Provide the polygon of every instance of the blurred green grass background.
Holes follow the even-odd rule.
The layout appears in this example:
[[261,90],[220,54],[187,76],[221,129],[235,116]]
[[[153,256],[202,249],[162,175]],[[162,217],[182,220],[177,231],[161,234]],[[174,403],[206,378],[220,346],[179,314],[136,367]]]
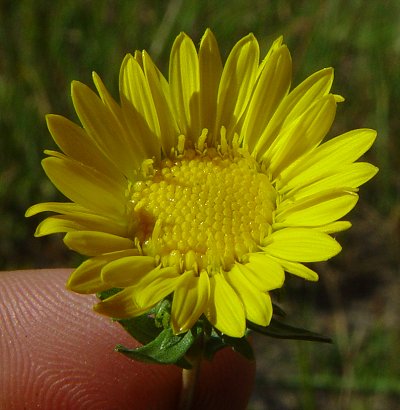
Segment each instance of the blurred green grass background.
[[399,220],[400,116],[397,111],[400,99],[400,4],[397,0],[375,1],[311,0],[232,1],[204,0],[152,0],[18,1],[2,0],[0,8],[0,269],[75,266],[79,258],[65,250],[59,237],[33,239],[33,233],[40,218],[24,219],[25,209],[34,203],[61,199],[59,195],[45,177],[40,165],[44,148],[53,149],[54,145],[46,129],[44,118],[45,113],[57,113],[76,119],[70,99],[70,83],[74,78],[91,85],[91,71],[95,69],[116,97],[119,67],[125,53],[145,48],[166,74],[171,43],[179,31],[185,31],[198,43],[206,27],[213,29],[224,57],[240,37],[251,31],[256,35],[264,52],[275,38],[282,34],[292,53],[294,65],[294,86],[317,69],[328,66],[335,67],[334,91],[344,96],[347,102],[339,105],[337,117],[331,136],[353,128],[368,127],[378,129],[379,139],[365,158],[379,167],[381,172],[362,190],[358,208],[350,214],[354,227],[338,237],[344,248],[342,254],[329,263],[318,265],[322,280],[316,285],[291,279],[280,298],[292,322],[329,334],[335,341],[333,346],[255,338],[258,360],[257,382],[249,408],[254,410],[263,409],[352,409],[396,409],[400,400],[400,343]]

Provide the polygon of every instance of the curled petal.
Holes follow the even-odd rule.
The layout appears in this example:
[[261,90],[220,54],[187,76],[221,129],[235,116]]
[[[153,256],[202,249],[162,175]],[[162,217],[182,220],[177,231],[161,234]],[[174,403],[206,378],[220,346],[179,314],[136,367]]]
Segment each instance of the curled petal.
[[136,285],[152,271],[155,269],[156,265],[154,258],[149,256],[133,255],[135,256],[128,256],[124,258],[120,258],[106,265],[102,270],[101,275],[104,282],[109,284],[110,287],[124,287]]
[[67,233],[64,239],[64,243],[71,249],[85,255],[94,256],[105,253],[113,252],[121,250],[134,249],[134,242],[130,239],[107,233],[94,231],[76,231]]
[[95,257],[87,260],[80,265],[71,275],[68,280],[66,285],[68,289],[78,293],[97,293],[109,289],[110,285],[104,282],[101,277],[101,271],[104,266],[113,260],[125,257],[132,254],[133,250],[125,250]]
[[137,316],[147,311],[148,309],[147,307],[143,307],[138,305],[135,298],[136,292],[135,287],[128,287],[116,294],[96,304],[93,308],[96,312],[111,317],[118,319],[128,318]]

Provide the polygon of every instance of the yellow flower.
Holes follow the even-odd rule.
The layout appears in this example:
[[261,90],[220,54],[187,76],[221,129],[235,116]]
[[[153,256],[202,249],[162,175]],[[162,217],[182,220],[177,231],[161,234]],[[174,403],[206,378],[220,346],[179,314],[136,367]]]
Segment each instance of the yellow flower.
[[322,143],[335,117],[336,105],[342,98],[329,92],[334,77],[332,68],[320,70],[289,92],[291,80],[291,56],[281,37],[276,40],[261,63],[258,42],[251,34],[241,39],[233,48],[223,66],[214,35],[207,29],[197,51],[191,39],[182,32],[172,46],[168,82],[163,76],[145,51],[125,56],[120,73],[120,104],[113,99],[95,72],[93,78],[99,97],[80,81],[72,83],[72,100],[83,128],[58,115],[49,115],[47,119],[49,130],[62,152],[45,151],[50,156],[42,161],[45,172],[54,184],[71,202],[37,204],[27,211],[28,216],[45,211],[57,212],[38,225],[36,236],[61,232],[66,233],[64,240],[68,247],[90,257],[73,272],[67,284],[68,289],[81,293],[94,293],[113,288],[123,288],[120,292],[97,304],[94,310],[117,319],[141,315],[166,297],[172,297],[171,326],[176,334],[189,330],[203,314],[219,332],[235,337],[243,337],[247,320],[266,327],[273,313],[269,291],[283,286],[285,271],[312,281],[318,280],[317,274],[302,263],[326,260],[341,251],[340,245],[330,235],[348,228],[351,223],[339,220],[353,208],[358,199],[357,187],[369,180],[378,170],[370,164],[356,161],[373,143],[376,133],[368,129],[353,130]]

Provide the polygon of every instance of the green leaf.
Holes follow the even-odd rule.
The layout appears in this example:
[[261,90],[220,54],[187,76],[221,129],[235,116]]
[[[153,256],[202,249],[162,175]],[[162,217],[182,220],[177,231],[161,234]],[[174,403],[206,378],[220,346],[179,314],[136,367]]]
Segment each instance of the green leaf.
[[170,319],[171,305],[171,301],[168,299],[164,299],[161,301],[155,306],[154,311],[154,318],[156,325],[157,326],[161,328],[161,327],[166,328],[170,327]]
[[225,343],[233,348],[233,350],[234,350],[239,353],[247,359],[249,360],[253,360],[255,359],[253,349],[247,338],[247,336],[240,338],[235,338],[227,336],[224,335],[222,338]]
[[155,322],[154,317],[151,316],[151,310],[145,314],[137,317],[126,319],[121,319],[117,320],[130,335],[142,344],[144,345],[150,342],[159,336],[162,330]]
[[160,332],[160,334],[152,341],[141,347],[134,349],[129,349],[121,345],[116,346],[115,350],[122,353],[132,359],[148,363],[167,364],[175,364],[184,368],[191,368],[190,364],[184,357],[186,353],[196,340],[199,335],[193,332],[193,329],[184,334],[174,335],[171,328],[167,328]]
[[294,339],[301,340],[314,341],[328,343],[332,343],[331,339],[320,334],[309,331],[305,329],[294,327],[279,321],[273,318],[271,321],[269,326],[262,326],[255,324],[251,322],[248,322],[248,328],[259,333],[272,337],[276,338],[287,339]]
[[124,289],[122,288],[112,288],[101,292],[99,292],[95,295],[101,300],[103,300],[108,298],[116,294],[122,290]]
[[229,347],[241,354],[246,358],[250,360],[254,360],[254,353],[252,347],[247,338],[247,334],[244,338],[236,338],[227,336],[213,329],[211,335],[204,339],[204,355],[207,359],[211,361],[216,353],[220,350],[224,348]]

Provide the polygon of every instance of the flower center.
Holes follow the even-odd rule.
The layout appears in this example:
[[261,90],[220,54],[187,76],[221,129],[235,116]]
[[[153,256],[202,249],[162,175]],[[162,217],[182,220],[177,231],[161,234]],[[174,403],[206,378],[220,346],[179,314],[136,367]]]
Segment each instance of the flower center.
[[164,266],[178,266],[180,270],[207,270],[209,274],[230,269],[235,261],[242,260],[243,256],[256,250],[269,231],[275,206],[276,195],[267,175],[259,171],[259,166],[256,161],[242,150],[229,148],[223,153],[212,148],[200,153],[193,149],[185,150],[184,154],[174,160],[168,159],[162,161],[159,167],[153,169],[150,176],[134,184],[131,192],[135,218],[138,222],[136,236],[145,254],[157,257]]

